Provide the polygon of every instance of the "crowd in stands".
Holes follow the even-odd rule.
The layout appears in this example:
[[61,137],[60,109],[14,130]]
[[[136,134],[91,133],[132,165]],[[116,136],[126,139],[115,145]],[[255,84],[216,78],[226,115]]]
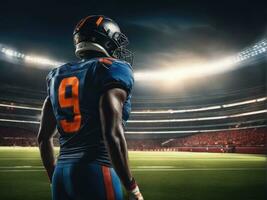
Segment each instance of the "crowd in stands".
[[161,139],[157,140],[132,140],[128,141],[128,145],[129,149],[134,150],[138,150],[142,151],[146,150],[159,151],[183,151],[206,152],[228,152],[251,153],[267,153],[267,128],[258,128],[256,129],[233,130],[229,131],[217,132],[202,133],[189,136],[185,137],[178,138],[165,140],[165,141]]
[[[142,151],[183,151],[206,152],[228,152],[251,153],[267,153],[267,128],[258,128],[256,129],[233,130],[218,132],[201,133],[179,138],[159,139],[128,139],[127,141],[129,150]],[[0,146],[37,146],[36,135],[36,131],[12,127],[8,128],[4,127],[0,127]],[[58,145],[58,140],[56,139],[54,144]]]
[[223,146],[229,145],[238,146],[262,146],[266,145],[267,139],[267,129],[265,128],[260,128],[256,129],[252,129],[236,130],[217,132],[209,133],[202,133],[194,135],[188,137],[180,138],[173,140],[166,144],[166,146],[173,147],[173,146],[177,147],[182,146],[218,146],[216,145]]

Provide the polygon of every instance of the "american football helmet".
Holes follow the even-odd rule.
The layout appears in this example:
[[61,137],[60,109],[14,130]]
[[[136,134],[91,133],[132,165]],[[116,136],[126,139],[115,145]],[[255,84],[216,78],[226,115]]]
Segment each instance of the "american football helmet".
[[130,43],[128,39],[121,31],[117,23],[113,20],[109,18],[102,15],[92,15],[84,18],[77,24],[74,30],[73,35],[75,48],[75,52],[76,56],[83,59],[88,51],[100,52],[109,57],[113,57],[119,59],[124,60],[132,64],[133,60],[133,56],[132,52],[125,47]]

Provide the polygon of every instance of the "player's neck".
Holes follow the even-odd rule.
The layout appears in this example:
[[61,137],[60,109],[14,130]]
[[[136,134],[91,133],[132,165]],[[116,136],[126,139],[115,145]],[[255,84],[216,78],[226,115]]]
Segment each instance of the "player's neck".
[[95,51],[88,51],[90,52],[85,52],[82,58],[83,59],[90,59],[104,57],[108,57],[103,53]]

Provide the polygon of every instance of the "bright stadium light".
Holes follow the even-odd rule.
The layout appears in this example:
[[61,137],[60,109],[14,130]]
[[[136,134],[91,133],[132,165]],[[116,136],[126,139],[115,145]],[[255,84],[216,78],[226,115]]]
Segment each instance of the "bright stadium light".
[[44,57],[30,55],[26,55],[25,58],[25,62],[34,64],[38,64],[48,66],[56,67],[61,65],[64,63],[57,62]]
[[[267,52],[267,40],[263,38],[263,40],[257,43],[253,46],[242,51],[236,55],[225,58],[212,62],[202,63],[191,65],[186,65],[183,67],[178,68],[176,67],[167,69],[150,71],[137,71],[134,75],[136,81],[178,81],[183,80],[189,78],[193,78],[206,76],[210,75],[217,74],[236,69],[238,67],[240,67],[241,62],[244,62],[253,57],[261,55],[265,55]],[[174,66],[178,63],[169,63]]]
[[9,57],[24,58],[25,56],[25,55],[21,53],[9,48],[3,48],[5,47],[1,48],[1,52],[7,56]]
[[55,67],[57,67],[63,64],[63,62],[61,62],[55,61],[45,57],[36,55],[27,55],[23,53],[16,51],[8,47],[1,45],[0,46],[0,52],[7,57],[12,59],[19,60],[28,64],[33,64],[38,67],[39,65],[52,68]]
[[[146,71],[135,71],[134,76],[136,81],[163,81],[174,82],[182,80],[189,78],[193,78],[206,76],[221,73],[232,70],[237,68],[238,64],[254,57],[261,55],[265,55],[267,52],[267,39],[264,39],[252,46],[240,52],[236,55],[210,62],[204,63],[195,64],[191,65],[185,64],[184,67],[178,68],[176,67],[162,70]],[[37,66],[39,65],[51,67],[57,67],[63,64],[63,62],[52,60],[39,55],[33,56],[18,52],[11,49],[2,45],[0,45],[2,53],[9,57],[15,57],[21,59],[27,63],[31,63]],[[177,66],[177,63],[169,63],[173,66]]]
[[194,78],[206,76],[221,73],[228,70],[232,69],[233,65],[237,63],[237,62],[234,57],[230,57],[218,61],[204,64],[195,64],[190,66],[186,66],[176,69],[178,68],[171,68],[162,70],[150,71],[140,71],[135,73],[134,76],[136,81],[178,81],[183,80],[190,77],[190,78]]

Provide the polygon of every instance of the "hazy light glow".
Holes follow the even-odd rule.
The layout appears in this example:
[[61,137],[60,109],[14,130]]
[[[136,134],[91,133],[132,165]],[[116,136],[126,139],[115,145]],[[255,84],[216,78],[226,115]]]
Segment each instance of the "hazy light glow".
[[25,56],[25,55],[21,53],[9,48],[3,48],[5,47],[1,48],[1,52],[5,55],[9,57],[22,58],[26,57]]
[[[239,64],[253,57],[257,56],[261,54],[266,54],[267,50],[267,40],[263,38],[263,40],[248,48],[242,51],[236,55],[214,61],[203,63],[195,64],[191,65],[185,64],[185,66],[179,68],[175,67],[167,69],[150,71],[137,71],[134,75],[136,81],[166,81],[170,82],[183,80],[189,78],[194,78],[217,74],[236,69]],[[174,66],[181,65],[181,63],[169,63],[169,65]]]
[[[225,71],[231,70],[233,67],[237,62],[234,57],[228,57],[230,58],[223,59],[219,61],[204,64],[180,67],[181,68],[171,68],[162,70],[148,71],[140,71],[135,73],[134,76],[136,81],[172,81],[183,80],[189,77],[192,78],[202,77],[205,76],[221,73]],[[172,63],[173,66],[177,65],[177,63]]]
[[[201,77],[216,74],[221,73],[232,70],[237,68],[238,64],[258,55],[262,54],[266,54],[267,50],[267,39],[264,39],[259,42],[233,56],[228,57],[205,63],[191,64],[186,64],[182,67],[177,68],[177,66],[181,66],[181,63],[168,63],[169,65],[174,67],[169,69],[149,71],[135,71],[134,76],[136,81],[168,81],[169,83],[191,78]],[[36,66],[41,65],[51,67],[57,67],[63,64],[63,62],[55,61],[38,55],[34,56],[24,54],[13,50],[7,47],[0,45],[2,53],[8,57],[12,57],[23,60],[27,63],[35,64]]]
[[37,66],[41,65],[47,67],[52,67],[50,68],[57,67],[63,64],[62,62],[55,61],[48,58],[43,57],[41,56],[27,55],[23,53],[19,52],[7,47],[2,47],[4,45],[1,45],[1,54],[2,52],[6,57],[14,59],[19,60],[28,64],[33,64]]
[[44,57],[37,56],[31,55],[26,55],[25,58],[25,62],[27,63],[38,64],[47,66],[51,66],[56,67],[64,63],[61,63],[57,62]]

